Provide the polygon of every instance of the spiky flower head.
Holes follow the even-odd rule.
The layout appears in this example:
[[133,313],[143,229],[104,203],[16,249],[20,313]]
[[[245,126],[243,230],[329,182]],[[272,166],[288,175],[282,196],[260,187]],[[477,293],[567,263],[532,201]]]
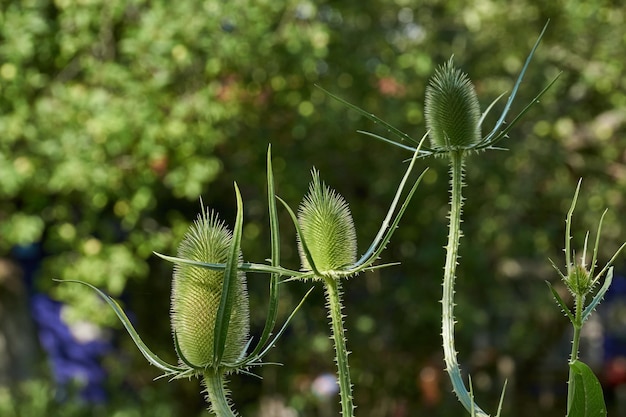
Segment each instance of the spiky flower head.
[[576,296],[586,296],[590,292],[593,285],[593,278],[590,273],[587,269],[584,264],[575,264],[570,270],[564,281],[567,287],[572,294]]
[[475,89],[468,76],[460,70],[454,67],[452,57],[448,62],[437,68],[426,89],[425,106],[425,117],[432,148],[436,150],[452,150],[467,149],[481,141],[480,122],[480,109]]
[[[171,306],[172,328],[182,354],[188,362],[196,366],[212,365],[214,350],[214,334],[216,319],[222,293],[224,271],[216,271],[185,264],[176,264],[173,277]],[[208,263],[223,263],[227,261],[229,247],[232,239],[232,233],[223,222],[219,220],[216,214],[205,209],[190,227],[179,246],[178,257]],[[249,303],[246,286],[246,278],[244,272],[238,272],[234,305],[230,319],[222,361],[226,363],[234,362],[240,358],[249,336]]]
[[308,193],[304,198],[299,208],[298,219],[302,236],[299,236],[298,245],[303,270],[308,271],[312,270],[303,249],[302,238],[305,241],[317,270],[323,273],[340,269],[356,262],[356,232],[348,204],[343,197],[320,181],[319,173],[315,168],[312,172],[312,180]]

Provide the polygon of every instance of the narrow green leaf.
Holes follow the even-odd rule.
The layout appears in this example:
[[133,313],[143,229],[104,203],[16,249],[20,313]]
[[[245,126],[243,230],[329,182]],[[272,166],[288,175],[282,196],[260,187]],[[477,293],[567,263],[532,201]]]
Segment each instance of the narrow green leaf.
[[608,290],[612,282],[613,276],[613,267],[610,267],[609,269],[604,283],[587,307],[584,310],[582,316],[582,323],[590,316],[593,311],[602,300],[604,296]]
[[283,204],[291,218],[297,233],[300,238],[300,241],[302,245],[302,249],[309,264],[313,273],[317,276],[322,276],[314,262],[311,253],[302,233],[297,217],[293,211],[286,202],[279,197],[276,198]]
[[573,385],[574,383],[573,398],[567,400],[571,405],[567,417],[606,417],[607,413],[601,385],[594,373],[587,365],[577,359],[569,365],[574,374]]
[[490,148],[504,138],[507,137],[508,133],[525,114],[531,109],[552,86],[558,79],[562,73],[560,73],[539,92],[510,123],[508,123],[506,127],[496,135],[489,134],[481,143],[490,143],[489,149]]
[[387,143],[401,148],[409,151],[414,152],[415,148],[386,138],[368,131],[358,130],[357,133],[360,133],[369,136]]
[[573,266],[571,258],[572,255],[570,243],[572,238],[571,233],[571,229],[572,217],[577,201],[581,185],[582,177],[578,182],[572,202],[567,214],[566,219],[565,244],[566,266],[566,276],[571,276]]
[[179,340],[177,335],[175,331],[174,334],[174,343],[176,352],[179,359],[186,365],[190,368],[198,370],[204,369],[204,367],[200,367],[193,364],[187,359],[182,350],[180,346]]
[[492,140],[500,127],[504,122],[523,79],[526,71],[539,44],[547,28],[549,20],[544,27],[528,56],[517,79],[513,89],[507,101],[504,109],[500,117],[491,133],[487,137],[487,142]]
[[[245,262],[238,265],[238,269],[243,272],[264,273],[273,273],[278,274],[281,276],[301,276],[306,275],[305,273],[280,267],[276,267],[269,265]],[[153,253],[163,259],[176,264],[184,264],[209,269],[211,270],[224,271],[226,267],[226,264],[218,263],[209,263],[161,254],[156,252]]]
[[[315,85],[331,97],[357,112],[377,124],[379,124],[385,128],[388,132],[393,134],[400,138],[400,142],[405,140],[417,146],[418,142],[405,133],[379,118],[377,116],[362,109],[331,93],[320,86]],[[401,143],[388,139],[383,138],[383,137],[365,132],[359,132],[364,133],[394,145],[407,149],[407,147]],[[434,152],[434,150],[426,147],[422,147],[422,153],[430,154]],[[407,150],[414,151],[415,149],[409,146]]]
[[479,120],[479,126],[481,126],[485,118],[489,113],[495,105],[505,94],[506,93],[502,93],[495,99],[489,105],[482,114]]
[[[428,134],[428,133],[423,136],[416,149],[408,167],[399,185],[396,193],[385,218],[382,223],[378,232],[372,243],[368,249],[357,262],[356,265],[360,265],[367,264],[367,262],[372,256],[382,240],[397,206],[405,185],[411,173],[414,166],[420,149]],[[420,176],[413,187],[402,207],[404,207],[410,199],[426,171],[424,171]],[[403,212],[401,209],[400,218]]]
[[237,210],[231,245],[229,249],[229,253],[224,272],[224,277],[221,296],[215,324],[213,362],[214,366],[219,365],[223,357],[230,323],[230,319],[236,295],[236,282],[238,278],[238,266],[241,243],[243,222],[243,203],[239,189],[236,183],[234,185],[237,203]]
[[594,281],[596,281],[608,270],[619,255],[626,247],[626,243],[625,241],[618,249],[612,257],[607,263],[602,270],[598,273],[594,279]]
[[575,319],[570,310],[562,299],[558,293],[551,284],[550,282],[546,281],[545,281],[551,292],[553,296],[561,308],[564,313],[570,320],[573,324],[575,321]]
[[505,380],[502,390],[498,407],[496,415],[496,417],[500,417],[501,415],[503,404],[504,399],[508,380]]
[[426,168],[418,178],[404,201],[397,215],[392,223],[388,229],[380,244],[376,250],[363,262],[363,265],[368,265],[375,261],[378,258],[389,242],[410,202],[411,199],[424,176],[427,171]]
[[265,356],[270,349],[274,347],[274,346],[278,340],[283,334],[287,328],[287,327],[293,318],[300,309],[309,295],[315,288],[314,286],[304,295],[296,307],[291,313],[285,322],[276,335],[272,340],[272,341],[265,346],[265,349],[256,356],[256,358],[252,358],[252,360],[259,360]]
[[561,278],[561,279],[565,280],[567,277],[562,273],[558,267],[554,262],[552,259],[548,258],[548,260],[552,266],[557,272]]
[[596,238],[594,246],[593,254],[589,273],[593,278],[596,265],[600,238],[602,229],[603,222],[604,218],[608,211],[608,209],[605,209],[600,218],[596,234]]
[[123,310],[115,300],[96,287],[86,282],[75,280],[64,280],[57,282],[66,283],[75,283],[83,285],[89,288],[95,292],[112,308],[138,348],[145,358],[153,365],[169,374],[184,372],[187,369],[172,365],[162,360],[147,347],[134,328],[132,324]]
[[[280,267],[280,243],[279,226],[276,202],[276,197],[273,173],[271,157],[271,144],[267,152],[267,184],[268,204],[270,228],[271,252],[271,257],[270,262],[273,267]],[[260,338],[258,343],[249,356],[254,357],[261,351],[270,337],[277,320],[280,289],[279,284],[280,274],[276,273],[271,273],[270,277],[269,292],[269,302],[268,311],[265,324]]]

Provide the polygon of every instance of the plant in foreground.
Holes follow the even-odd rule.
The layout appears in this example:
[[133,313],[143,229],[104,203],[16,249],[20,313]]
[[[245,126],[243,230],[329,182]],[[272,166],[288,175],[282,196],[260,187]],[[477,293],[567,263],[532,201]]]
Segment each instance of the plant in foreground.
[[[581,181],[579,181],[569,210],[566,217],[565,246],[565,261],[566,269],[565,274],[551,261],[554,268],[558,273],[574,300],[573,313],[559,294],[551,284],[547,283],[556,301],[571,322],[573,327],[572,348],[569,361],[569,369],[567,407],[567,417],[599,417],[606,416],[606,410],[602,389],[599,382],[589,367],[579,360],[579,344],[581,331],[584,323],[601,301],[611,284],[613,276],[613,269],[612,264],[622,250],[626,247],[626,243],[622,244],[606,265],[595,276],[599,242],[603,220],[607,210],[601,215],[596,236],[591,262],[588,266],[587,249],[589,235],[588,231],[585,236],[582,256],[578,259],[570,247],[572,217],[578,197]],[[586,306],[586,298],[592,296],[595,288],[606,273],[606,277],[603,284]]]
[[[286,322],[272,339],[271,335],[277,320],[280,268],[279,228],[277,219],[270,151],[268,149],[268,202],[270,214],[271,246],[271,265],[256,265],[242,262],[240,247],[243,223],[243,202],[238,188],[235,183],[237,210],[234,231],[230,231],[216,215],[204,208],[196,221],[192,224],[179,247],[178,257],[159,256],[175,262],[172,293],[171,319],[175,347],[180,363],[174,366],[162,360],[146,346],[117,302],[94,286],[80,281],[63,281],[80,283],[94,290],[111,306],[141,352],[151,364],[165,372],[163,376],[172,379],[202,377],[212,411],[219,417],[236,415],[227,397],[224,379],[230,373],[250,373],[247,369],[264,364],[261,360],[282,334],[288,323],[303,303],[308,293],[288,318]],[[247,270],[270,273],[270,301],[264,330],[255,348],[246,355],[249,344],[249,309],[245,274]]]
[[386,128],[388,132],[396,136],[399,140],[388,139],[373,133],[360,131],[364,134],[413,152],[420,152],[421,156],[440,155],[448,156],[450,163],[450,194],[449,231],[444,271],[442,305],[442,330],[444,357],[447,371],[451,380],[453,389],[464,408],[474,416],[489,416],[473,401],[473,393],[465,386],[458,363],[454,340],[454,286],[461,232],[461,218],[463,201],[462,190],[465,159],[468,154],[489,149],[502,149],[495,146],[506,137],[513,127],[521,118],[545,93],[556,80],[549,83],[512,121],[505,125],[506,118],[531,60],[548,25],[543,29],[528,56],[502,112],[492,130],[485,136],[481,136],[481,126],[486,116],[504,93],[491,103],[481,115],[475,89],[468,76],[454,66],[452,59],[437,69],[426,90],[425,107],[425,116],[431,147],[419,147],[416,140],[375,116],[327,92],[331,96],[378,124]]
[[[313,170],[313,182],[297,217],[284,201],[275,196],[270,148],[268,149],[267,162],[268,199],[270,219],[271,251],[270,265],[243,262],[240,250],[243,222],[243,202],[238,188],[235,183],[237,211],[234,229],[232,233],[215,214],[204,208],[181,242],[177,257],[156,254],[175,264],[172,291],[171,319],[175,347],[180,363],[176,365],[168,364],[153,353],[144,343],[117,302],[94,286],[80,281],[63,281],[83,284],[95,291],[111,306],[139,349],[149,362],[165,372],[163,376],[175,379],[197,376],[202,378],[212,410],[218,417],[236,415],[226,395],[224,377],[232,373],[249,373],[249,368],[263,364],[262,359],[277,340],[310,291],[305,296],[276,335],[270,340],[277,316],[280,278],[321,280],[325,284],[336,351],[343,415],[353,416],[353,406],[346,343],[341,312],[340,279],[385,266],[374,264],[390,240],[425,172],[420,175],[396,213],[396,209],[418,155],[417,150],[400,184],[387,214],[376,237],[364,255],[356,261],[356,244],[354,228],[347,204],[339,195],[321,183],[318,172]],[[246,356],[250,342],[248,317],[249,311],[245,272],[270,273],[270,302],[265,326],[257,346]],[[276,208],[276,198],[287,208],[298,233],[298,245],[302,260],[302,270],[297,271],[281,267],[278,218]]]
[[353,417],[354,407],[345,332],[342,311],[343,307],[341,299],[341,279],[354,276],[361,272],[375,269],[390,265],[373,265],[387,245],[421,180],[426,171],[422,172],[405,199],[396,216],[392,219],[404,187],[412,170],[419,152],[419,145],[399,186],[393,201],[377,235],[366,252],[357,261],[356,233],[348,205],[341,196],[321,182],[318,171],[313,170],[309,192],[301,204],[297,215],[283,202],[291,217],[298,233],[298,247],[304,275],[293,276],[298,279],[312,279],[323,283],[325,291],[332,335],[335,345],[335,360],[337,364],[342,415],[346,417]]

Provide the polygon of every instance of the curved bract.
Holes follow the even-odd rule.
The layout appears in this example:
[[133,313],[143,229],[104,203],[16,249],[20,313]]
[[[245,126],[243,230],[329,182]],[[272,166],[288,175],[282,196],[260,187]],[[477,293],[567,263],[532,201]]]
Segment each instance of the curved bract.
[[[528,55],[504,107],[495,125],[489,133],[481,137],[480,130],[476,131],[475,123],[477,102],[474,101],[471,83],[462,72],[452,66],[452,60],[439,68],[431,81],[431,94],[439,89],[439,93],[456,91],[460,96],[453,97],[442,94],[434,94],[439,97],[426,98],[424,111],[427,118],[436,119],[434,124],[427,127],[435,130],[431,135],[431,147],[419,146],[419,141],[376,116],[358,107],[323,89],[327,94],[375,123],[380,125],[396,138],[389,139],[371,132],[359,131],[361,133],[409,151],[414,152],[419,149],[420,156],[428,156],[445,154],[462,149],[466,151],[478,151],[490,149],[501,149],[495,146],[507,136],[510,131],[516,124],[540,99],[556,81],[560,74],[550,82],[511,120],[507,122],[506,119],[534,54],[548,26],[547,22]],[[497,102],[505,94],[502,94],[488,106],[478,119],[478,130],[481,127],[486,115],[491,111]],[[459,109],[468,109],[468,115],[461,115]],[[453,126],[455,119],[462,127]],[[446,103],[454,108],[445,108]],[[446,115],[447,111],[454,114]]]
[[493,129],[482,138],[480,130],[485,117],[501,96],[494,100],[481,115],[476,94],[469,78],[452,64],[452,59],[437,69],[427,88],[424,111],[431,143],[431,148],[422,147],[410,136],[377,117],[327,92],[331,96],[383,127],[398,139],[389,139],[370,132],[360,132],[406,150],[418,153],[422,156],[443,155],[449,157],[451,178],[449,224],[449,231],[443,281],[442,312],[442,330],[444,358],[453,389],[464,408],[474,416],[483,417],[489,416],[474,401],[473,394],[466,386],[463,380],[457,358],[454,341],[454,286],[461,232],[463,198],[462,194],[465,157],[468,153],[490,149],[497,149],[498,142],[507,137],[510,130],[531,107],[536,104],[558,77],[553,80],[542,90],[510,122],[505,123],[506,119],[529,64],[547,27],[547,23],[530,52],[515,83],[511,93]]
[[[189,378],[195,376],[203,379],[211,410],[219,417],[234,417],[236,413],[227,397],[224,375],[235,372],[248,373],[249,367],[263,365],[262,359],[276,343],[311,291],[307,292],[279,330],[273,334],[278,312],[279,280],[282,275],[297,276],[305,274],[280,267],[280,244],[270,149],[268,149],[267,160],[268,200],[270,223],[271,265],[262,265],[242,262],[241,245],[243,222],[243,203],[237,184],[233,185],[238,208],[232,233],[215,214],[203,207],[200,214],[183,239],[177,257],[156,255],[175,264],[171,314],[175,346],[181,365],[172,365],[162,360],[147,347],[118,303],[112,298],[94,286],[80,281],[63,281],[82,284],[96,292],[114,311],[145,358],[164,373],[164,377],[172,379]],[[245,279],[245,271],[270,273],[270,299],[265,326],[256,346],[246,355],[249,347],[248,335],[249,327],[248,320],[249,310]]]
[[[213,271],[195,266],[178,264],[174,268],[171,307],[171,316],[172,328],[180,350],[186,361],[198,367],[213,365],[215,324],[222,294],[224,271]],[[179,246],[178,257],[210,263],[226,263],[233,235],[215,213],[203,208],[197,219],[190,227]],[[249,332],[249,303],[247,294],[245,273],[238,271],[236,278],[232,284],[234,293],[232,311],[229,322],[222,361],[232,363],[241,357],[247,343]]]

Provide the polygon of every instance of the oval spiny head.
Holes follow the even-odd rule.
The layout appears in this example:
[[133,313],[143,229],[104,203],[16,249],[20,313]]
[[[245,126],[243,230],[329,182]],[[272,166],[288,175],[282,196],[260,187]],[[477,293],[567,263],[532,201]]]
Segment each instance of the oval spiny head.
[[589,272],[584,265],[580,264],[575,264],[568,275],[565,280],[565,284],[572,294],[576,296],[580,296],[584,297],[591,291],[592,287],[593,281],[592,277]]
[[345,199],[320,181],[319,173],[315,168],[312,172],[312,180],[308,194],[304,198],[299,208],[298,219],[302,235],[299,236],[298,245],[303,270],[311,271],[312,269],[303,250],[302,239],[305,241],[317,270],[322,272],[337,270],[356,262],[356,233],[349,207]]
[[[221,299],[224,271],[216,271],[184,264],[176,264],[174,270],[171,305],[172,328],[179,345],[180,351],[187,361],[196,366],[218,365],[213,363],[215,322]],[[232,233],[215,213],[204,210],[190,227],[179,246],[178,257],[208,263],[226,263],[232,238]],[[246,286],[246,278],[244,272],[238,272],[234,305],[230,320],[222,362],[233,362],[241,357],[249,336],[249,303]]]
[[454,150],[467,149],[479,143],[481,139],[481,135],[479,122],[480,118],[480,108],[474,87],[467,75],[453,66],[452,57],[448,62],[438,68],[426,89],[425,108],[425,117],[432,148],[439,150]]

